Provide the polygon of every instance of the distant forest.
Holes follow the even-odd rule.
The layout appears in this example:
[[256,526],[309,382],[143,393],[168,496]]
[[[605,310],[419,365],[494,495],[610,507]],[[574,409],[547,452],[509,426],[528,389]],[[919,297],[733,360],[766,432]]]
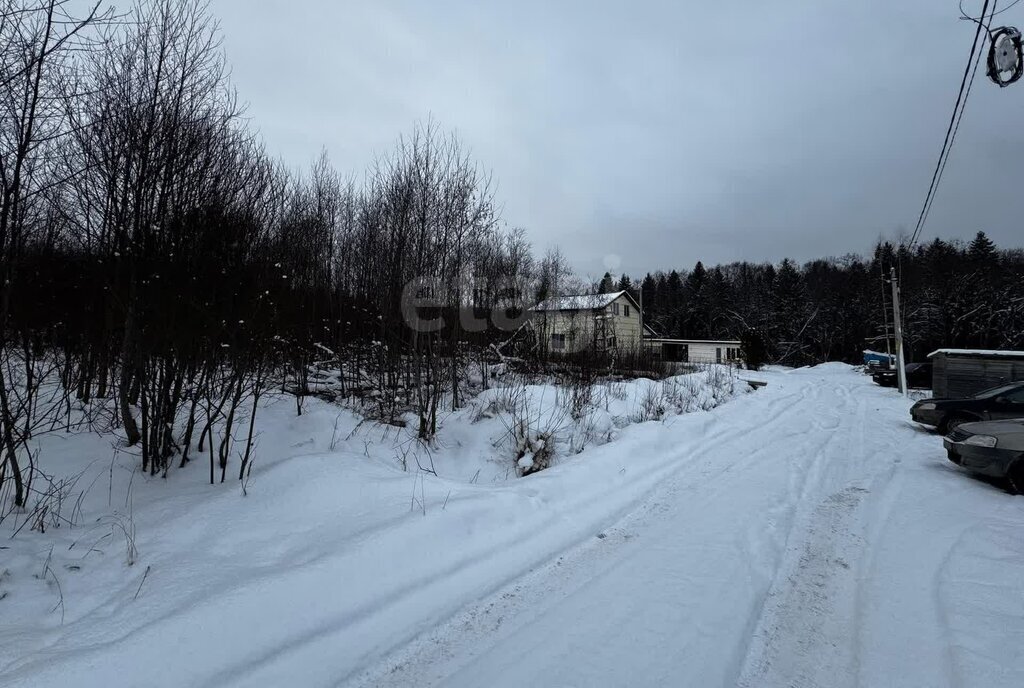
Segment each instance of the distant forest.
[[969,243],[937,239],[911,249],[888,242],[878,242],[870,259],[857,255],[815,260],[801,265],[786,259],[778,265],[743,262],[706,268],[700,261],[691,269],[647,274],[639,284],[626,275],[616,281],[607,273],[598,289],[624,288],[642,292],[645,321],[662,336],[684,338],[738,338],[753,328],[761,331],[773,350],[773,358],[789,363],[808,363],[832,360],[856,361],[865,347],[885,351],[886,332],[892,330],[891,287],[885,280],[894,266],[901,277],[904,330],[908,361],[921,360],[936,348],[1024,348],[1024,249],[1000,249],[982,231]]

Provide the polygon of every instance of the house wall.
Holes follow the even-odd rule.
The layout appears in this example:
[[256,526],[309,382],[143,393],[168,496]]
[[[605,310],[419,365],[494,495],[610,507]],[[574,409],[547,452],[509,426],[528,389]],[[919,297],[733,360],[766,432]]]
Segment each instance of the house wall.
[[1024,380],[1024,360],[1006,357],[992,357],[960,356],[940,353],[933,356],[933,396],[940,398],[959,398],[969,396],[988,388],[1007,383]]
[[[630,350],[639,348],[641,341],[641,315],[638,308],[623,294],[611,304],[603,310],[607,319],[609,335],[614,332],[619,350]],[[618,305],[618,315],[615,315],[613,305]],[[625,315],[627,308],[630,315]]]
[[689,343],[690,362],[706,363],[729,362],[728,351],[729,348],[738,348],[740,344],[729,342],[693,342]]
[[[739,341],[722,340],[718,341],[712,340],[667,340],[666,342],[650,339],[647,343],[655,357],[662,357],[666,344],[674,346],[679,345],[685,345],[688,349],[688,362],[699,363],[715,363],[742,362],[742,356]],[[730,358],[728,349],[734,349],[734,355]]]
[[[543,339],[542,344],[550,351],[561,353],[575,353],[589,348],[592,344],[594,319],[592,311],[543,311],[535,314],[535,323],[539,336]],[[557,349],[553,347],[551,341],[553,335],[565,335],[565,349]]]
[[[563,311],[541,311],[536,313],[534,321],[538,334],[550,351],[565,353],[575,353],[593,348],[603,349],[603,344],[596,342],[596,335],[600,332],[604,338],[615,337],[616,346],[621,350],[639,348],[641,341],[641,314],[634,304],[623,295],[603,309],[597,310]],[[565,335],[565,348],[556,350],[552,345],[552,335]],[[613,304],[618,304],[618,314],[616,314]],[[598,318],[602,318],[603,326],[599,323]],[[628,306],[629,316],[625,315]]]

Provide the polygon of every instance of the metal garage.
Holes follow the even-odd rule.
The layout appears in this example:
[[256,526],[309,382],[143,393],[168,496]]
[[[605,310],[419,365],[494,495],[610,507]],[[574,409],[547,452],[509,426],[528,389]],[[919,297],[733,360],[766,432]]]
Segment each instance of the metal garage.
[[958,398],[970,396],[982,390],[1006,383],[1024,380],[1024,351],[945,349],[941,349],[929,355],[934,365],[933,376],[933,395],[938,398]]

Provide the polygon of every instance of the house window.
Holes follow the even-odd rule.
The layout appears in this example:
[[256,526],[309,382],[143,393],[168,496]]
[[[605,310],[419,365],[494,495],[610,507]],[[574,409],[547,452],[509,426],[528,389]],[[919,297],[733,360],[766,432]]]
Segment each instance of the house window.
[[551,334],[551,346],[553,350],[564,350],[566,338],[565,334]]
[[611,307],[613,315],[619,315],[619,303],[616,302],[611,304]]
[[722,350],[720,347],[716,348],[716,363],[721,363],[722,361]]
[[625,317],[629,317],[630,315],[630,309],[629,305],[624,305],[623,310],[624,308],[624,313],[623,313]]

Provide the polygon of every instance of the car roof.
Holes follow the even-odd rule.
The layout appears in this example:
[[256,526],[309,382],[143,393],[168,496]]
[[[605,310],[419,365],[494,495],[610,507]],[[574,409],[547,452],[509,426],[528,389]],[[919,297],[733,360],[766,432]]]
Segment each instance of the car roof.
[[1016,382],[1004,383],[980,390],[972,395],[973,398],[981,398],[983,394],[986,397],[991,396],[997,391],[1002,390],[1009,391],[1024,388],[1024,381],[1018,381]]

